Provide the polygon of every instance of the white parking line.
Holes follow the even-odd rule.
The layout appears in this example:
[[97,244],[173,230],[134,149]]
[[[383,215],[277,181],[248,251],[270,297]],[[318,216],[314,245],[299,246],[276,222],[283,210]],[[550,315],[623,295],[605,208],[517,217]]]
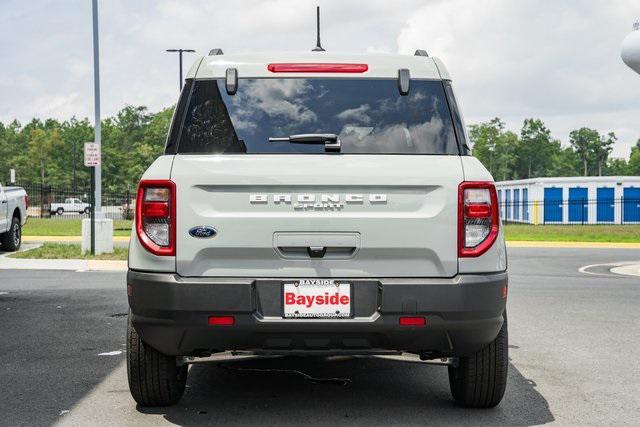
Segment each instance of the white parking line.
[[[581,267],[577,270],[581,273],[598,276],[608,277],[622,275],[640,275],[640,273],[630,273],[628,267],[635,268],[637,272],[640,272],[640,261],[634,261],[630,262],[620,262],[608,263],[592,264]],[[612,267],[608,268],[609,274],[587,271],[590,269],[594,268],[597,267]],[[619,270],[620,268],[624,268],[624,273]]]

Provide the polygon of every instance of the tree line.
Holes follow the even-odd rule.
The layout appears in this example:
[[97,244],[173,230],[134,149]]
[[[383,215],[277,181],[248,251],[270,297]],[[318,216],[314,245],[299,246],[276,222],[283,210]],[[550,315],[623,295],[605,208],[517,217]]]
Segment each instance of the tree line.
[[609,157],[617,138],[614,133],[600,134],[597,130],[585,127],[571,131],[569,135],[569,145],[563,147],[559,140],[553,138],[550,131],[540,119],[525,119],[519,134],[505,129],[505,123],[497,117],[486,122],[471,125],[469,131],[473,154],[484,164],[496,180],[505,180],[555,176],[583,176],[640,175],[640,138],[632,149],[629,160]]
[[[582,128],[569,132],[569,146],[563,147],[540,119],[525,119],[519,134],[506,129],[503,120],[495,118],[489,121],[469,126],[469,132],[473,153],[487,168],[496,180],[522,179],[548,176],[607,175],[640,175],[640,138],[633,148],[629,161],[608,157],[617,138],[613,132],[602,135],[596,129]],[[49,185],[66,188],[89,188],[89,170],[83,166],[83,143],[94,140],[94,130],[87,118],[80,120],[74,117],[66,121],[34,119],[24,126],[17,121],[6,124],[0,122],[0,182],[8,181],[10,169],[16,169],[17,182]],[[102,121],[102,174],[104,191],[120,193],[134,190],[138,180],[146,168],[162,153],[173,112],[173,106],[151,114],[144,106],[126,106],[115,115]]]
[[[17,182],[22,183],[43,184],[56,187],[87,189],[90,184],[90,171],[83,164],[83,143],[94,141],[94,130],[87,118],[80,120],[74,117],[66,121],[34,119],[24,126],[15,120],[8,124],[0,123],[0,182],[7,183],[11,169],[15,169]],[[150,113],[145,106],[126,106],[115,115],[102,121],[101,126],[102,160],[102,181],[104,191],[122,193],[128,190],[134,191],[140,177],[147,167],[162,153],[173,112],[173,106],[156,113]]]

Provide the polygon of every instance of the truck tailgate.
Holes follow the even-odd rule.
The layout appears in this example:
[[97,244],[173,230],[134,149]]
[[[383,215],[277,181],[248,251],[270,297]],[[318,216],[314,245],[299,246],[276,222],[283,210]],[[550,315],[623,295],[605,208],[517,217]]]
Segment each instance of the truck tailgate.
[[[294,155],[227,154],[223,155],[176,155],[170,177],[177,187],[177,232],[176,267],[179,275],[201,277],[450,277],[457,274],[457,188],[463,177],[460,157],[447,155]],[[211,226],[218,232],[211,238],[193,237],[188,231],[197,226]]]

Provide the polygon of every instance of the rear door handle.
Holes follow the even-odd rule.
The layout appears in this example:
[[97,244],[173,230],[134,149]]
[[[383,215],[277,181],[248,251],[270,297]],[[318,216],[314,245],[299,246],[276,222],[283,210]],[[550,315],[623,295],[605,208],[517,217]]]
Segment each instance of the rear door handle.
[[320,246],[311,246],[307,248],[307,252],[308,252],[310,258],[323,258],[326,253],[326,247]]

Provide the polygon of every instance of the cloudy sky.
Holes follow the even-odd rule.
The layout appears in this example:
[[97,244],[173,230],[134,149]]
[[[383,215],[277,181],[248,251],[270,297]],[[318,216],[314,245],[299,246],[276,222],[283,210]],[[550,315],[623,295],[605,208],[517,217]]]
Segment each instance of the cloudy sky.
[[[447,64],[468,124],[498,116],[505,120],[509,128],[518,130],[524,117],[541,117],[557,138],[567,143],[569,130],[589,125],[603,132],[614,131],[620,138],[613,155],[624,158],[640,135],[640,77],[624,65],[619,56],[621,40],[631,31],[633,21],[640,18],[640,0],[543,1],[483,0],[436,0],[294,1],[101,0],[101,29],[102,103],[104,115],[112,115],[125,104],[146,105],[153,111],[174,103],[177,95],[177,57],[163,52],[167,48],[192,48],[202,55],[215,46],[227,52],[309,50],[315,43],[315,4],[322,6],[324,48],[331,51],[411,53],[421,47]],[[0,120],[6,122],[15,118],[25,123],[33,117],[92,117],[91,0],[0,0]],[[196,56],[186,56],[186,70]]]

